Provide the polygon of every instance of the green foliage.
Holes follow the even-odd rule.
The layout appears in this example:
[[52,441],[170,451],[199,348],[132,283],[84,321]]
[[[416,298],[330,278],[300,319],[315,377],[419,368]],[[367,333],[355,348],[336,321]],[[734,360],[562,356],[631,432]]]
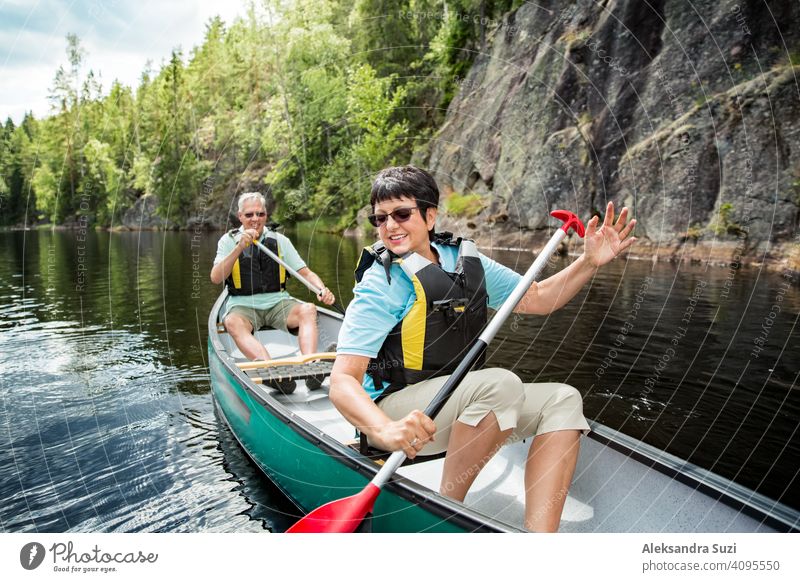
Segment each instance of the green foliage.
[[746,234],[746,230],[738,223],[732,220],[732,214],[734,210],[734,206],[730,203],[722,203],[717,216],[711,224],[709,228],[715,235],[720,236],[727,234],[735,235]]
[[32,162],[34,155],[31,145],[31,136],[35,130],[35,121],[31,116],[26,116],[21,125],[16,128],[9,118],[5,125],[0,127],[0,224],[13,224],[23,222],[27,194],[30,190],[30,181]]
[[32,182],[33,187],[37,194],[37,208],[44,213],[44,217],[54,222],[57,217],[57,205],[60,187],[59,183],[56,177],[46,164],[37,168],[34,172]]
[[80,190],[82,195],[89,198],[89,203],[96,214],[98,222],[109,224],[118,201],[122,172],[112,158],[110,145],[91,138],[84,148],[85,167]]
[[698,224],[692,224],[686,231],[684,235],[684,239],[695,241],[698,241],[703,235],[704,230],[702,226]]
[[338,228],[347,227],[368,198],[370,176],[388,164],[407,163],[415,146],[423,143],[443,121],[446,107],[490,33],[499,27],[504,14],[521,2],[507,0],[264,0],[251,6],[246,16],[228,24],[215,17],[206,24],[204,41],[185,55],[176,49],[160,67],[146,66],[135,89],[113,81],[106,92],[92,71],[82,74],[86,53],[77,35],[67,36],[64,64],[56,70],[49,92],[51,115],[39,121],[29,117],[18,127],[8,121],[0,133],[0,221],[5,224],[43,218],[57,223],[85,215],[95,224],[111,225],[142,195],[157,195],[161,215],[180,226],[204,203],[204,184],[213,173],[213,196],[259,185],[276,199],[278,220],[335,219]]
[[482,196],[474,193],[470,194],[461,194],[454,192],[445,200],[445,208],[448,214],[458,217],[472,218],[478,214],[483,210]]
[[[434,12],[429,9],[440,3],[426,2],[414,2],[410,0],[355,0],[350,17],[353,34],[353,48],[359,59],[368,64],[382,77],[408,74],[408,68],[424,57],[426,48],[419,38],[419,31],[425,30]],[[420,5],[425,10],[424,15],[419,9]]]
[[330,165],[323,171],[311,205],[312,210],[319,214],[332,214],[340,216],[339,226],[345,228],[351,223],[358,210],[368,203],[371,176],[388,163],[394,163],[393,153],[402,147],[407,128],[405,122],[396,123],[392,121],[392,115],[405,96],[404,89],[391,90],[395,76],[379,79],[370,65],[364,64],[348,71],[347,86],[347,117],[350,124],[345,128],[351,136],[350,143],[340,149]]

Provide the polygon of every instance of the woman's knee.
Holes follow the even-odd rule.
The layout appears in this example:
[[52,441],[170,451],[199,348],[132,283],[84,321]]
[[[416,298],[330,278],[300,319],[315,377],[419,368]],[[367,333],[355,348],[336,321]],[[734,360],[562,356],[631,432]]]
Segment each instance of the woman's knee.
[[549,408],[558,407],[576,409],[582,411],[583,405],[582,400],[582,396],[578,390],[572,386],[567,384],[558,384],[555,389],[548,405]]
[[497,368],[484,370],[486,378],[481,391],[482,396],[490,398],[497,403],[507,407],[519,407],[524,400],[524,385],[520,378],[512,372],[505,369]]

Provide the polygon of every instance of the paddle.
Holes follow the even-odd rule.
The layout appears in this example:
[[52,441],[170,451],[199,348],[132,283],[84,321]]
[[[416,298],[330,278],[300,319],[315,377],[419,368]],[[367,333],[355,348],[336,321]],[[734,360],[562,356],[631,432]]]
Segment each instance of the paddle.
[[[584,226],[574,213],[557,209],[550,214],[564,223],[551,238],[509,296],[470,348],[467,354],[457,367],[425,410],[424,414],[433,419],[473,366],[513,310],[525,294],[532,283],[539,275],[552,254],[570,229],[574,229],[580,237],[584,237]],[[308,514],[286,531],[289,533],[352,533],[371,511],[382,487],[402,464],[406,457],[405,453],[401,450],[393,453],[369,484],[359,494],[327,503]]]
[[[256,246],[269,257],[285,268],[290,274],[298,280],[316,295],[319,297],[322,290],[316,287],[292,268],[283,260],[264,245],[255,239],[252,243]],[[330,306],[332,307],[341,314],[344,315],[345,311],[338,303],[334,303]]]

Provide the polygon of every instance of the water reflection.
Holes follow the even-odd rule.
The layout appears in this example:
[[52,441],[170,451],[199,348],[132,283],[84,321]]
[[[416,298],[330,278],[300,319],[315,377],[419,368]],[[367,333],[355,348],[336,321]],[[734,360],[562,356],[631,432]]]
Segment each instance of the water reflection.
[[780,315],[770,323],[769,345],[759,352],[756,343],[781,289],[786,289],[786,277],[757,270],[740,269],[731,285],[728,270],[633,261],[615,263],[599,273],[594,283],[565,308],[546,318],[523,318],[514,333],[507,324],[492,355],[492,364],[510,366],[527,381],[565,380],[583,391],[586,415],[790,504],[798,504],[796,477],[800,451],[796,431],[800,400],[796,387],[800,338],[796,332],[800,301],[796,284],[784,291]]
[[[257,501],[250,500],[248,489],[225,468],[223,461],[234,453],[222,451],[219,428],[211,403],[205,361],[205,319],[218,290],[207,284],[193,301],[185,286],[191,279],[191,264],[184,261],[188,238],[172,233],[86,233],[44,231],[23,233],[3,233],[0,251],[0,330],[2,425],[9,427],[0,450],[0,471],[13,478],[3,479],[0,519],[4,531],[261,531],[273,529],[288,505],[285,499],[262,486]],[[208,240],[201,257],[209,266],[216,241]]]

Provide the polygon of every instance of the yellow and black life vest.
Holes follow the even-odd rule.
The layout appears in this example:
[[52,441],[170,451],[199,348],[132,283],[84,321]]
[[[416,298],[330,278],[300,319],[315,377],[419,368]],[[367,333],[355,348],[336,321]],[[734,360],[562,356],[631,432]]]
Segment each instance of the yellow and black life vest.
[[[284,290],[286,285],[287,274],[284,267],[275,262],[254,245],[250,245],[243,250],[234,264],[231,273],[226,280],[226,284],[229,294],[237,296],[276,292]],[[278,256],[281,256],[276,233],[265,228],[261,243]],[[232,238],[241,233],[237,228],[228,233]]]
[[[381,242],[363,250],[355,278],[360,281],[367,269],[376,261],[383,266],[390,284],[389,269],[392,263],[398,264],[412,282],[416,295],[416,300],[407,314],[389,333],[376,358],[371,359],[367,371],[372,377],[378,390],[386,380],[391,384],[380,394],[379,399],[410,384],[452,373],[487,322],[488,297],[485,284],[485,274],[474,241],[459,238],[454,241],[451,233],[440,233],[435,236],[435,243],[459,247],[455,273],[450,273],[415,252],[399,257],[387,251]],[[476,366],[483,366],[483,359]]]

